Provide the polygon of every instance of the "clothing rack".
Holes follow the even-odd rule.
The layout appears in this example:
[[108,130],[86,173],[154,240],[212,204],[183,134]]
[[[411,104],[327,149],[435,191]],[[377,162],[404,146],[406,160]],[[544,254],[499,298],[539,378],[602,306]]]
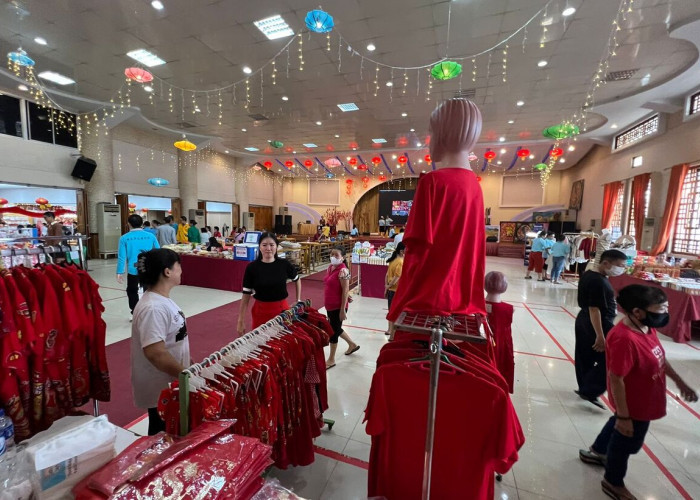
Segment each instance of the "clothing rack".
[[[180,411],[179,432],[181,436],[185,436],[189,431],[190,376],[194,375],[198,375],[203,369],[216,363],[219,359],[240,346],[245,344],[250,340],[259,334],[267,327],[283,323],[304,312],[305,308],[311,307],[311,300],[307,299],[294,305],[290,309],[283,312],[266,323],[234,340],[214,353],[206,357],[202,362],[194,364],[182,371],[179,375],[179,389],[178,394]],[[335,422],[323,420],[331,426]]]
[[[0,250],[0,256],[5,257],[10,257],[12,262],[13,257],[27,255],[46,255],[50,253],[58,253],[71,252],[77,250],[79,254],[79,262],[82,269],[87,270],[87,263],[84,254],[84,242],[90,238],[84,235],[71,235],[67,236],[52,236],[32,237],[10,238],[0,238],[0,244],[27,243],[32,243],[38,241],[44,242],[42,245],[30,248],[12,248]],[[77,241],[77,245],[66,244],[65,242]],[[47,245],[44,243],[57,243],[54,245]]]
[[[592,240],[600,238],[600,235],[592,231],[585,231],[581,232],[566,232],[562,234],[565,236],[571,236],[575,237],[586,236],[587,238]],[[580,263],[576,262],[575,268],[573,273],[562,273],[562,275],[572,276],[578,276]],[[591,252],[596,251],[591,243]]]
[[427,426],[426,430],[425,453],[423,476],[422,495],[422,500],[428,500],[430,496],[433,452],[434,448],[435,425],[440,364],[441,360],[443,339],[479,343],[483,343],[487,341],[483,327],[488,324],[484,316],[475,315],[433,316],[421,314],[402,312],[395,324],[397,330],[421,334],[429,334],[431,338],[429,346],[430,356],[430,373]]

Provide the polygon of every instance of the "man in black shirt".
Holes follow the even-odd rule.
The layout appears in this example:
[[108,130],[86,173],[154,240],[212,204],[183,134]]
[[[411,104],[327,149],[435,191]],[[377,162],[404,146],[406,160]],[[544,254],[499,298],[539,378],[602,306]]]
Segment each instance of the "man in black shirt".
[[596,269],[585,272],[579,281],[578,290],[578,304],[581,309],[575,321],[575,367],[578,386],[577,395],[603,409],[603,406],[597,398],[606,391],[605,335],[612,329],[617,312],[614,290],[608,280],[608,276],[618,276],[624,273],[627,256],[619,250],[608,250],[603,253]]

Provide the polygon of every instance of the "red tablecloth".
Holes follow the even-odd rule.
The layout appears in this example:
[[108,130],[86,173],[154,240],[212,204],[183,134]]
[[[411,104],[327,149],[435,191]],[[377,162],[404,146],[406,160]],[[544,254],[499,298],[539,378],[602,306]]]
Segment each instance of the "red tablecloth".
[[243,278],[246,266],[250,263],[248,261],[214,258],[189,255],[181,255],[182,274],[181,285],[187,285],[229,291],[238,292],[242,291]]
[[656,283],[639,279],[628,275],[622,276],[609,278],[612,286],[616,292],[628,285],[637,284],[662,288],[668,297],[669,303],[670,323],[665,327],[658,331],[678,342],[684,343],[690,341],[692,336],[692,321],[700,321],[700,296],[690,295],[686,293],[661,286]]
[[385,282],[388,266],[382,265],[363,264],[359,264],[360,272],[360,281],[361,297],[384,298]]

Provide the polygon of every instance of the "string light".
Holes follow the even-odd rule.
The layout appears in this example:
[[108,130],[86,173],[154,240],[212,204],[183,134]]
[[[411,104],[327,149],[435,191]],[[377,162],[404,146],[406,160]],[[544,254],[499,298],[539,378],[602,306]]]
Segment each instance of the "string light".
[[300,64],[299,65],[299,71],[303,71],[304,67],[303,52],[303,36],[300,32],[299,37],[299,44],[298,48]]
[[330,33],[329,31],[326,35],[327,43],[327,51],[330,52],[331,50],[331,38]]
[[245,109],[248,110],[250,105],[250,94],[249,79],[247,79],[245,80],[246,88],[246,98]]
[[377,63],[375,70],[375,75],[374,82],[375,86],[374,97],[378,97],[379,85],[379,73],[380,69],[378,64]]
[[430,69],[428,69],[428,77],[427,75],[428,81],[428,86],[426,92],[426,101],[430,101],[432,88],[432,78],[430,73]]
[[509,48],[508,44],[506,44],[503,50],[502,71],[502,79],[504,83],[507,82],[507,68],[508,48]]
[[477,69],[476,58],[473,58],[472,61],[473,68],[472,71],[472,82],[476,82],[477,73]]
[[276,62],[274,59],[272,62],[272,69],[273,67],[272,74],[272,84],[273,86],[276,85],[276,75],[277,73]]
[[408,77],[407,72],[408,71],[404,70],[404,75],[403,90],[402,92],[405,96],[407,89],[408,81]]
[[222,126],[223,116],[223,108],[222,93],[220,90],[218,93],[218,125]]

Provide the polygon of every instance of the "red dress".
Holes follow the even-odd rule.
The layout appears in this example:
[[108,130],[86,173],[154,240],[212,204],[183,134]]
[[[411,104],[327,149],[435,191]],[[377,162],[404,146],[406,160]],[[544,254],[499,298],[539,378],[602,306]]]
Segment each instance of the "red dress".
[[485,313],[484,293],[485,255],[485,236],[483,194],[474,172],[461,168],[445,168],[422,176],[419,181],[403,241],[406,247],[402,276],[387,319],[394,322],[403,311],[421,312],[440,315]]
[[509,392],[513,394],[514,380],[514,356],[511,326],[512,322],[514,309],[512,305],[504,302],[487,302],[487,306],[488,314],[487,318],[494,335],[495,341],[495,359],[498,370],[506,381],[508,385]]

